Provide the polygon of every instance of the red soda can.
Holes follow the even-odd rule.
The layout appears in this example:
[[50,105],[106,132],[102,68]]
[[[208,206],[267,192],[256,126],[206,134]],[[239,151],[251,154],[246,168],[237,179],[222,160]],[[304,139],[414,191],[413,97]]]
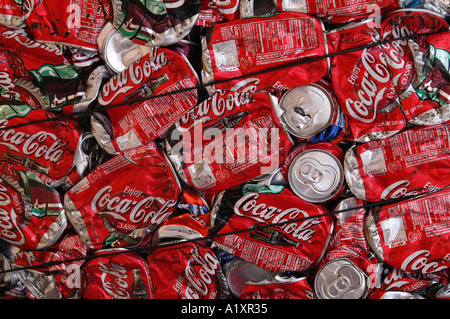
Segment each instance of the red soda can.
[[377,282],[379,275],[379,268],[375,255],[369,251],[364,250],[356,246],[345,245],[347,246],[336,247],[327,253],[317,268],[314,281],[314,289],[316,294],[319,299],[365,299],[374,287]]
[[45,183],[30,171],[5,161],[1,161],[1,194],[4,199],[1,203],[2,221],[0,238],[19,248],[29,250],[37,250],[46,248],[53,245],[61,236],[67,225],[67,219],[64,212],[64,207],[61,195],[53,188]]
[[291,188],[297,196],[307,201],[315,203],[322,203],[336,198],[345,190],[343,168],[344,151],[339,146],[329,142],[315,143],[309,143],[303,142],[296,145],[286,157],[280,168],[280,171]]
[[279,117],[281,122],[285,123],[287,131],[296,139],[303,141],[309,141],[313,143],[326,142],[332,142],[336,144],[341,143],[347,130],[347,124],[345,116],[341,110],[335,95],[326,81],[322,80],[321,81],[291,89],[282,94],[279,104],[279,108],[282,113]]
[[347,183],[354,196],[369,202],[399,198],[404,196],[420,194],[446,187],[450,181],[442,178],[448,170],[449,157],[446,145],[449,139],[448,130],[449,124],[428,126],[419,126],[411,128],[389,138],[353,146],[345,153],[344,172]]
[[2,0],[3,5],[0,9],[0,25],[10,28],[19,28],[25,26],[25,21],[32,11],[35,5],[35,1],[33,0],[17,2],[13,0]]
[[240,10],[239,12],[240,4],[240,0],[212,0],[212,1],[218,9],[226,19],[226,20],[230,21],[238,19],[240,16]]
[[152,282],[150,276],[148,265],[145,259],[139,256],[137,253],[128,251],[124,249],[111,249],[107,250],[100,250],[95,252],[91,259],[84,264],[81,270],[81,284],[78,296],[82,299],[153,299]]
[[216,5],[214,1],[206,0],[201,0],[201,6],[199,16],[195,23],[196,27],[197,26],[208,28],[213,26],[214,24],[223,22],[228,20],[221,12]]
[[127,1],[107,0],[100,1],[105,9],[105,13],[111,23],[119,32],[139,45],[145,45],[155,47],[166,46],[174,44],[182,39],[191,31],[195,24],[200,12],[201,4],[200,0],[177,0],[149,1],[131,0]]
[[169,157],[181,179],[190,186],[207,193],[216,193],[246,182],[279,165],[293,145],[292,141],[278,120],[274,107],[274,102],[269,93],[252,93],[251,89],[247,87],[238,91],[231,91],[217,92],[184,115],[166,134],[166,147]]
[[316,296],[307,279],[307,277],[302,277],[298,278],[294,277],[286,277],[276,276],[273,281],[251,282],[247,282],[241,295],[241,299],[316,299]]
[[272,91],[277,92],[316,82],[328,74],[330,60],[325,58],[277,70],[268,70],[292,63],[317,57],[326,56],[328,48],[325,43],[324,27],[319,19],[309,15],[298,13],[282,12],[271,16],[242,19],[214,25],[209,35],[202,40],[203,53],[202,58],[203,63],[202,78],[210,93],[216,90],[232,90],[232,87],[246,81],[255,81],[258,90]]
[[155,299],[225,299],[228,295],[228,291],[225,280],[222,273],[220,264],[212,249],[208,247],[204,247],[196,243],[185,243],[170,247],[161,247],[150,253],[147,258],[151,276],[153,293]]
[[[404,73],[403,77],[399,75],[399,84],[402,89],[397,88],[403,111],[408,122],[417,125],[426,125],[443,123],[449,120],[448,101],[450,83],[444,74],[450,69],[448,62],[450,49],[448,45],[449,39],[448,25],[444,18],[427,10],[410,9],[408,10],[397,10],[388,14],[383,18],[380,28],[384,39],[389,40],[418,34],[437,33],[408,39],[400,39],[384,45],[382,47],[392,47],[396,53],[392,53],[388,55],[392,71],[397,70]],[[442,62],[443,70],[438,69],[437,64]]]
[[401,109],[396,89],[394,85],[395,81],[393,77],[382,46],[373,44],[381,39],[379,32],[373,25],[375,20],[370,19],[366,21],[348,25],[331,31],[327,35],[327,40],[333,48],[333,52],[342,52],[346,50],[366,45],[371,45],[365,48],[337,55],[332,59],[331,80],[332,87],[347,118],[350,131],[346,139],[363,142],[387,137],[397,133],[406,127],[406,120]]
[[333,227],[333,219],[330,215],[322,216],[328,212],[323,206],[307,202],[297,196],[287,188],[280,186],[246,184],[241,187],[229,190],[219,195],[212,211],[214,222],[212,230],[213,235],[219,235],[214,240],[215,245],[224,250],[257,266],[266,270],[275,272],[290,271],[303,271],[314,267],[323,255],[328,245]]
[[98,47],[97,42],[97,38],[101,31],[105,23],[105,17],[100,1],[73,0],[55,1],[41,0],[43,1],[24,1],[27,2],[34,2],[33,7],[26,19],[26,23],[29,27],[34,39],[39,42],[61,44],[65,46],[92,51],[97,51]]
[[[198,81],[196,73],[190,64],[182,54],[165,48],[152,49],[149,53],[134,62],[127,68],[113,76],[103,87],[98,101],[100,107],[105,107],[106,114],[99,112],[94,113],[91,119],[92,130],[99,143],[108,153],[113,154],[149,143],[161,136],[187,111],[197,103],[197,89]],[[115,103],[122,107],[114,107]]]
[[26,105],[17,105],[9,104],[2,108],[3,119],[0,120],[0,156],[7,161],[19,165],[25,170],[29,169],[41,179],[55,187],[67,185],[67,177],[76,163],[81,172],[88,164],[75,156],[80,145],[83,134],[79,121],[73,118],[57,119],[51,118],[58,116],[54,112],[38,109],[34,110]]
[[66,213],[72,225],[83,240],[93,249],[129,247],[146,244],[157,227],[173,214],[181,191],[176,177],[170,165],[161,149],[153,143],[123,152],[104,163],[91,172],[65,194],[65,201]]
[[420,273],[425,274],[438,272],[447,269],[450,265],[450,255],[447,248],[447,243],[449,236],[449,227],[447,222],[449,214],[448,204],[450,196],[448,188],[440,191],[433,193],[376,208],[370,210],[366,220],[366,231],[369,244],[376,255],[388,265],[412,273]]

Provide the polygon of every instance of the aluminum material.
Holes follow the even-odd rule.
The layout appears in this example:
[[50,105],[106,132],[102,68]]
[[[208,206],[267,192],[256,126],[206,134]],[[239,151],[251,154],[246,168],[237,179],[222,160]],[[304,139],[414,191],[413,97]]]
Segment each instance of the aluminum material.
[[287,130],[294,136],[307,139],[312,137],[331,124],[336,107],[330,94],[322,86],[315,84],[306,85],[294,88],[286,92],[280,99],[280,108],[284,111],[280,118],[286,125]]
[[307,201],[316,203],[323,202],[332,198],[339,192],[343,185],[344,179],[342,163],[332,154],[320,149],[313,149],[303,152],[297,156],[289,167],[288,178],[289,184],[296,195]]
[[380,299],[425,299],[424,297],[418,294],[410,293],[411,292],[397,291],[386,291]]
[[318,272],[315,278],[314,285],[315,291],[319,299],[363,299],[367,296],[369,277],[349,260],[345,258],[337,258],[325,264]]
[[238,258],[234,258],[228,262],[223,266],[223,270],[230,290],[232,294],[239,298],[245,286],[245,282],[258,282],[267,281],[272,282],[274,279],[277,273],[271,272],[263,269],[251,263]]

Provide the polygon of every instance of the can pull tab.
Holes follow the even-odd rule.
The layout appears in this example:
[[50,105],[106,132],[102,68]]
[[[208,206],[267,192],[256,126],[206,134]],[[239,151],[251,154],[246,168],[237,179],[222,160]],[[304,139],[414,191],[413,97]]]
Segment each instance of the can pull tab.
[[344,294],[349,293],[361,287],[363,283],[363,279],[359,273],[354,269],[350,267],[344,267],[340,268],[337,275],[336,279],[328,284],[328,290],[327,288],[328,293],[331,298],[341,298]]
[[307,184],[314,189],[319,192],[324,192],[330,189],[334,185],[336,178],[338,174],[334,168],[330,166],[321,164],[316,160],[312,158],[309,158],[308,161],[304,161],[300,166],[298,170],[295,171],[295,177],[299,180],[305,184]]

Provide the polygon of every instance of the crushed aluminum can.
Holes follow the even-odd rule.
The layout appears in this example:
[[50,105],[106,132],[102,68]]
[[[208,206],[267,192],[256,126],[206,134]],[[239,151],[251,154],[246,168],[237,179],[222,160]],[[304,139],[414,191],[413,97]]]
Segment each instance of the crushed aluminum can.
[[82,267],[79,294],[80,299],[153,299],[152,282],[146,260],[135,252],[124,250],[126,249],[108,249],[104,250],[97,250],[90,259]]
[[[346,139],[361,142],[385,138],[393,135],[406,128],[406,120],[402,112],[397,92],[394,85],[396,80],[392,75],[383,46],[373,44],[382,39],[378,29],[374,27],[375,23],[373,18],[356,23],[346,24],[342,27],[327,32],[327,42],[333,47],[332,52],[344,52],[348,50],[353,50],[333,57],[330,71],[332,88],[336,95],[342,110],[347,118],[349,130]],[[355,49],[363,46],[369,46],[357,50]]]
[[307,143],[303,142],[295,146],[287,156],[281,166],[280,171],[289,185],[296,195],[305,200],[314,203],[322,203],[336,198],[345,190],[343,168],[344,151],[337,145],[328,142],[316,143]]
[[325,255],[317,269],[314,279],[314,289],[316,294],[319,299],[365,299],[375,286],[379,269],[376,258],[370,251],[366,251],[354,246],[341,246],[331,250]]
[[287,131],[296,138],[312,142],[333,142],[337,144],[343,140],[343,137],[346,133],[346,120],[344,115],[340,108],[336,98],[326,82],[319,81],[319,82],[297,87],[289,90],[283,94],[279,102],[278,106],[281,110],[280,121],[285,123]]
[[345,152],[344,173],[348,187],[355,196],[366,201],[374,202],[425,193],[449,186],[449,180],[441,177],[449,165],[447,150],[447,145],[449,139],[448,130],[450,124],[446,124],[429,126],[416,126],[383,140],[370,142],[353,146]]
[[445,78],[450,69],[449,59],[450,55],[450,48],[448,44],[450,35],[448,25],[443,18],[425,10],[412,9],[408,10],[396,10],[386,15],[381,24],[380,29],[385,40],[390,40],[411,35],[433,32],[439,33],[408,39],[402,39],[383,45],[387,55],[391,71],[398,71],[394,76],[398,79],[396,87],[404,114],[409,123],[416,125],[429,125],[443,123],[450,119],[449,102],[450,87],[449,80]]
[[239,18],[247,18],[272,14],[279,12],[273,0],[239,0]]
[[99,108],[105,108],[105,110],[94,112],[91,117],[91,128],[100,146],[111,155],[152,142],[159,137],[163,137],[167,130],[197,103],[198,96],[196,88],[199,82],[195,71],[187,60],[181,53],[165,48],[152,48],[149,53],[134,62],[130,66],[107,81],[102,88],[98,103]]
[[240,297],[242,299],[316,299],[316,296],[308,281],[307,277],[286,277],[278,275],[271,281],[267,280],[256,282],[246,282]]
[[275,277],[278,273],[270,272],[240,258],[234,256],[227,262],[222,266],[222,270],[227,281],[230,292],[237,298],[241,298],[242,293],[245,287],[248,282],[258,282],[267,281],[271,282]]
[[101,30],[105,23],[105,18],[100,1],[74,0],[65,0],[57,2],[46,0],[40,1],[25,1],[27,4],[31,4],[33,7],[26,19],[26,23],[29,27],[34,39],[39,42],[64,45],[68,47],[79,48],[90,51],[97,51],[97,38]]
[[274,107],[274,101],[270,94],[261,92],[252,93],[251,89],[245,88],[243,90],[218,92],[197,105],[183,116],[166,134],[166,149],[169,157],[180,178],[190,186],[207,193],[216,193],[241,184],[259,176],[277,167],[284,158],[293,145],[291,140],[278,120]]
[[235,20],[239,18],[240,10],[239,12],[240,4],[240,0],[211,0],[214,4],[226,19],[226,20],[231,21]]
[[134,62],[150,52],[150,48],[145,46],[138,45],[123,35],[115,29],[109,21],[108,21],[103,28],[98,38],[99,53],[106,66],[113,74],[121,72],[128,67]]
[[[203,63],[202,78],[210,95],[217,90],[230,90],[243,81],[255,81],[258,90],[272,91],[276,92],[319,81],[329,73],[329,58],[321,58],[314,61],[307,60],[326,56],[328,47],[325,43],[324,26],[318,18],[306,14],[286,12],[281,12],[271,16],[240,19],[214,25],[207,36],[202,39],[202,59]],[[299,62],[304,60],[305,63],[293,66],[289,64]],[[278,36],[276,32],[282,32],[283,36]]]
[[153,294],[155,299],[226,299],[229,294],[227,284],[222,271],[220,263],[213,251],[210,247],[205,247],[196,243],[185,243],[170,247],[165,247],[159,248],[148,255],[147,260],[149,266],[152,282]]
[[0,175],[1,195],[2,199],[1,204],[2,223],[0,226],[2,230],[0,236],[4,240],[18,248],[30,250],[38,250],[47,248],[53,245],[61,236],[67,225],[67,220],[61,195],[53,188],[45,183],[30,171],[5,161],[1,161],[1,166]]
[[155,1],[125,0],[101,0],[106,12],[106,14],[114,27],[122,34],[137,44],[155,47],[167,46],[175,43],[181,40],[191,31],[195,24],[200,12],[201,4],[200,0],[187,0],[175,1],[171,0]]
[[449,215],[448,203],[450,199],[450,192],[447,188],[440,191],[396,203],[373,208],[369,212],[365,224],[367,238],[370,246],[379,259],[394,267],[412,273],[420,273],[424,274],[435,273],[447,269],[450,265],[448,255],[447,242],[449,238],[449,227],[447,222]]
[[[254,184],[245,184],[241,187],[228,190],[219,194],[212,211],[212,235],[221,235],[214,238],[214,244],[231,254],[266,270],[274,272],[297,271],[304,271],[316,266],[324,254],[328,245],[334,225],[332,216],[321,216],[327,212],[325,207],[307,202],[297,196],[286,187]],[[271,224],[284,223],[281,225],[270,226]]]
[[146,244],[157,227],[173,214],[181,191],[178,181],[167,159],[161,149],[154,142],[147,145],[123,152],[104,163],[91,172],[65,194],[65,204],[67,217],[81,238],[93,249],[132,247]]
[[213,1],[209,0],[201,0],[201,6],[199,16],[195,23],[195,27],[196,26],[207,28],[212,27],[214,24],[226,21],[228,20],[225,17],[219,10]]
[[19,28],[25,26],[25,21],[30,14],[34,7],[34,1],[16,2],[13,0],[8,0],[4,1],[4,5],[0,8],[0,25],[10,28]]
[[318,0],[305,0],[301,1],[295,0],[273,0],[279,11],[289,11],[305,13],[313,15],[319,15],[323,19],[332,23],[337,23],[348,22],[356,20],[360,20],[368,17],[376,12],[382,14],[401,7],[398,0],[363,0],[351,2],[347,1],[335,1],[325,2]]
[[446,284],[436,292],[436,298],[439,299],[450,299],[450,284]]

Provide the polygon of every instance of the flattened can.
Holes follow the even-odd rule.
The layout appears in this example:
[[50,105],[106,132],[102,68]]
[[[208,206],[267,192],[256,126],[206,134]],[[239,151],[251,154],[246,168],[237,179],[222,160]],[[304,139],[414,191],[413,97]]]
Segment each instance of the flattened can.
[[346,132],[346,120],[344,115],[340,108],[337,100],[334,94],[325,82],[320,81],[315,83],[309,84],[291,89],[282,95],[279,103],[279,107],[281,112],[280,121],[285,124],[288,132],[295,137],[301,140],[306,140],[312,142],[318,142],[333,141],[337,143],[341,142]]
[[342,246],[333,249],[326,255],[319,266],[314,279],[314,287],[316,295],[320,299],[364,299],[375,285],[373,281],[378,277],[378,270],[376,257],[371,252],[363,250],[355,246]]
[[318,144],[304,143],[298,144],[287,156],[280,169],[289,185],[296,195],[305,200],[310,202],[317,203],[324,202],[335,198],[344,191],[345,187],[344,182],[344,175],[342,162],[344,155],[343,150],[335,144],[323,142]]

